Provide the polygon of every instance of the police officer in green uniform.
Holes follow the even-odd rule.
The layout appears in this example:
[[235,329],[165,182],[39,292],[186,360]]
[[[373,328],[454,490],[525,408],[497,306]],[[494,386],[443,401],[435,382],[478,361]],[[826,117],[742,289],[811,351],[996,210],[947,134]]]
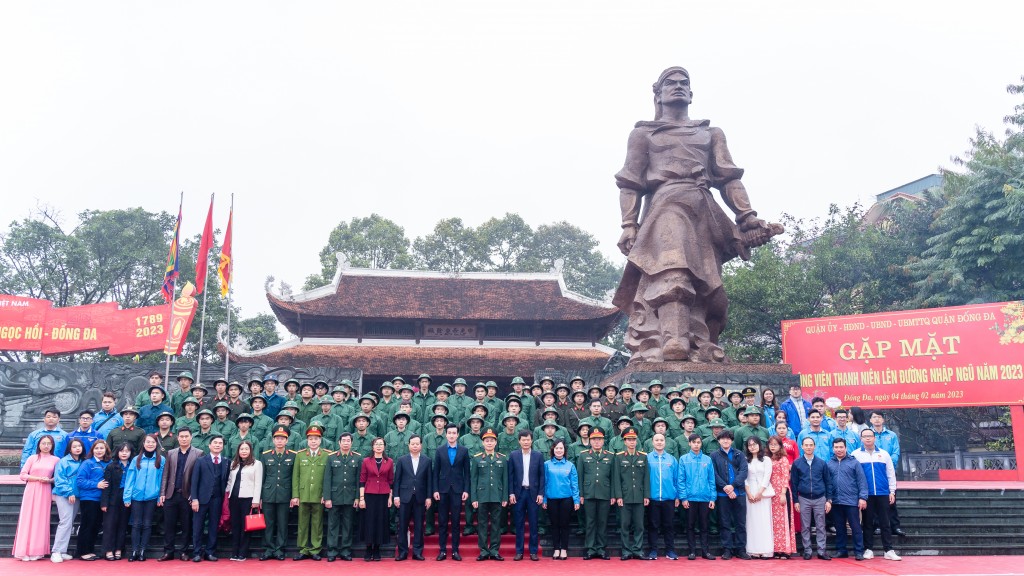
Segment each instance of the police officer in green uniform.
[[298,532],[296,544],[299,550],[294,560],[314,559],[319,562],[323,536],[323,514],[324,478],[329,452],[320,448],[323,428],[316,424],[311,424],[306,431],[306,441],[309,448],[295,453],[295,468],[292,475],[292,495],[291,506],[299,506],[298,517]]
[[263,537],[263,554],[258,558],[262,561],[271,559],[284,560],[284,548],[286,543],[289,511],[292,492],[292,481],[295,453],[286,448],[289,436],[289,428],[284,425],[276,425],[272,431],[273,448],[262,452],[260,459],[263,466],[263,480],[261,498],[266,525]]
[[626,445],[626,450],[615,455],[612,495],[620,509],[620,529],[622,541],[621,560],[643,559],[642,550],[644,535],[644,510],[650,500],[650,491],[649,472],[646,453],[637,450],[638,435],[635,429],[629,429],[623,435]]
[[589,437],[590,449],[579,454],[575,460],[578,473],[579,490],[584,511],[585,541],[583,558],[587,560],[595,558],[609,559],[606,551],[607,527],[612,498],[612,476],[615,469],[615,454],[604,449],[604,433],[597,429]]
[[480,552],[477,561],[491,560],[501,561],[505,559],[499,554],[500,540],[499,518],[500,510],[508,505],[508,476],[507,457],[495,450],[497,443],[497,434],[489,427],[482,435],[484,450],[472,456],[470,464],[470,499],[473,509],[477,510],[479,516],[477,533]]
[[362,458],[362,454],[352,450],[352,435],[344,431],[338,440],[339,450],[328,456],[323,482],[324,488],[323,498],[328,517],[327,548],[327,561],[332,562],[339,558],[344,561],[352,561],[351,551],[353,538],[353,527],[359,500],[359,481]]

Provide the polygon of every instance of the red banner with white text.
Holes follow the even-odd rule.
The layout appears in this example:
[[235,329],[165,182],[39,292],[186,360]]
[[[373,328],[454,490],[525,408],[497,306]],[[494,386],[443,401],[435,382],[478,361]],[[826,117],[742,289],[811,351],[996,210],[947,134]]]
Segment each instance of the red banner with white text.
[[981,405],[1024,405],[1024,302],[1017,301],[872,314],[782,321],[783,359],[799,375],[805,392],[826,398],[836,397],[846,406],[905,408]]
[[171,304],[121,310],[116,302],[60,308],[53,308],[50,301],[0,294],[0,350],[21,351],[39,351],[45,354],[59,354],[107,349],[111,355],[137,354],[163,350],[167,337],[167,328],[171,311]]

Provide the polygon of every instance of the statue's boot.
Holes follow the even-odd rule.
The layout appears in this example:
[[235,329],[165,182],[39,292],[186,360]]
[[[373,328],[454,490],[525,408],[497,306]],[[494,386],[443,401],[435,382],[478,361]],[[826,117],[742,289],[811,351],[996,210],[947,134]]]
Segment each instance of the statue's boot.
[[687,336],[689,321],[689,307],[679,302],[671,302],[661,305],[658,309],[659,325],[661,329],[663,343],[662,348],[662,357],[664,361],[687,361],[690,356],[690,341]]

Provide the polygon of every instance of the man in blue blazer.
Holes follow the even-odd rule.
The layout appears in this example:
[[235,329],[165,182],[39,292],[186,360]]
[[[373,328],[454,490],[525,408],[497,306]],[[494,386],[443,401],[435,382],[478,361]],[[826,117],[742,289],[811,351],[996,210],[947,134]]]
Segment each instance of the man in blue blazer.
[[[229,461],[223,456],[224,438],[215,432],[210,438],[208,445],[209,454],[202,456],[195,464],[191,483],[190,500],[193,512],[193,562],[199,562],[204,559],[217,562],[216,551],[217,533],[229,471]],[[204,542],[203,533],[203,525],[208,519],[208,535]]]
[[433,477],[434,501],[439,505],[438,528],[440,552],[437,557],[438,561],[445,560],[449,529],[451,530],[452,548],[452,559],[458,561],[462,560],[459,550],[460,537],[459,522],[463,504],[469,497],[470,473],[470,456],[467,449],[458,443],[459,429],[458,424],[449,424],[445,430],[446,442],[437,448],[432,469]]
[[407,533],[410,519],[413,523],[413,539],[412,554],[413,560],[423,561],[424,529],[425,511],[432,506],[432,461],[422,454],[421,438],[417,435],[412,435],[408,442],[409,453],[398,458],[395,463],[393,488],[394,504],[398,511],[397,552],[396,562],[408,559],[408,542]]
[[543,500],[544,488],[544,455],[537,451],[532,450],[533,439],[530,431],[522,430],[519,434],[520,449],[512,451],[509,457],[509,503],[513,505],[513,519],[516,533],[514,561],[522,561],[524,551],[525,522],[528,518],[530,527],[529,546],[530,559],[538,562],[538,510]]

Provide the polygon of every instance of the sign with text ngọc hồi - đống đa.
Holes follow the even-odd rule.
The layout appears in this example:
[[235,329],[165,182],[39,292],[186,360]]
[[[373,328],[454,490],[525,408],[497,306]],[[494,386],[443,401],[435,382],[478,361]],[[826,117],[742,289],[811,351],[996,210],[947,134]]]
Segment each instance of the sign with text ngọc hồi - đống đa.
[[0,294],[0,350],[21,351],[39,351],[45,354],[59,354],[107,349],[111,355],[136,354],[162,350],[167,340],[168,321],[171,317],[171,304],[121,310],[117,302],[111,302],[53,309],[51,301]]
[[1017,301],[860,315],[782,321],[783,360],[800,376],[802,387],[817,397],[836,398],[845,406],[905,408],[1024,404],[1024,302]]

